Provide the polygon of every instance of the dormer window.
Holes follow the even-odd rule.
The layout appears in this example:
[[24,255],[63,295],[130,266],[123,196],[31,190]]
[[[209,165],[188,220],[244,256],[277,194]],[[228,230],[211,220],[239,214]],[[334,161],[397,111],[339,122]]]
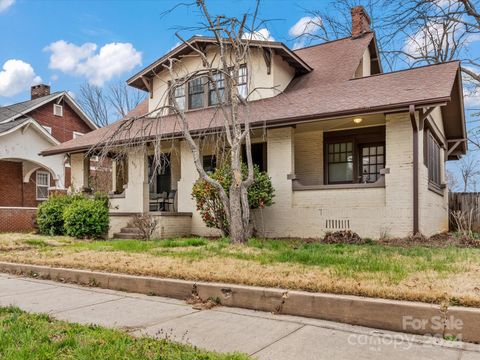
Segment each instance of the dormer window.
[[246,99],[248,95],[247,78],[247,69],[246,65],[242,65],[239,69],[238,79],[237,90],[238,88],[238,93],[242,98]]
[[[216,105],[225,101],[225,83],[224,74],[222,73],[217,73],[212,76],[212,78],[216,85],[216,90],[213,82],[209,84],[209,105],[211,106]],[[217,90],[218,92],[219,98],[217,95]]]
[[189,92],[188,101],[189,109],[196,109],[204,107],[205,87],[206,82],[204,77],[201,77],[190,80],[188,84],[188,94]]
[[185,110],[186,101],[185,96],[185,89],[186,85],[184,84],[180,86],[178,86],[176,87],[174,93],[175,102],[180,110]]
[[62,105],[54,104],[53,107],[53,114],[56,116],[62,117],[63,115],[63,107]]

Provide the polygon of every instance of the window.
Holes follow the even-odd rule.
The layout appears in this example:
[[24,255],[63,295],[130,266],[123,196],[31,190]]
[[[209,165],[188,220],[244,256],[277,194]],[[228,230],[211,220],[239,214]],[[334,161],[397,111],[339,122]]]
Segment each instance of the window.
[[212,76],[214,82],[215,82],[220,99],[218,99],[217,93],[214,85],[212,81],[209,85],[209,106],[216,105],[225,101],[225,83],[224,74],[222,73],[217,73],[213,75]]
[[239,68],[238,81],[237,85],[238,93],[242,98],[246,99],[248,95],[248,89],[247,84],[248,80],[247,73],[247,69],[246,65],[243,65]]
[[44,171],[37,171],[36,176],[36,199],[39,200],[44,200],[48,199],[49,189],[48,191],[50,184],[50,175],[48,172]]
[[373,183],[378,181],[381,177],[380,171],[385,167],[385,127],[381,126],[368,128],[360,128],[352,130],[324,132],[324,184],[330,184],[361,183]]
[[341,183],[352,182],[353,178],[353,142],[339,142],[341,143],[328,144],[328,183]]
[[63,115],[63,107],[62,105],[54,104],[53,107],[53,114],[56,116],[62,117]]
[[213,173],[215,170],[217,165],[216,162],[216,156],[214,155],[205,155],[202,160],[203,162],[203,167],[205,171],[209,174]]
[[185,84],[176,87],[174,91],[174,98],[177,105],[180,110],[185,110]]
[[435,185],[433,186],[441,187],[441,153],[440,155],[441,148],[437,140],[433,135],[431,131],[428,131],[427,140],[427,157],[428,177],[429,183]]
[[369,144],[371,145],[361,145],[361,183],[371,183],[375,182],[379,179],[380,175],[380,170],[384,168],[385,163],[384,150],[384,144],[375,145]]
[[84,135],[83,133],[74,131],[73,134],[73,139],[76,139]]
[[44,129],[50,134],[52,134],[52,128],[49,126],[43,126]]
[[188,92],[189,96],[188,99],[189,109],[195,109],[204,107],[205,83],[205,77],[200,77],[195,79],[190,80],[188,88]]

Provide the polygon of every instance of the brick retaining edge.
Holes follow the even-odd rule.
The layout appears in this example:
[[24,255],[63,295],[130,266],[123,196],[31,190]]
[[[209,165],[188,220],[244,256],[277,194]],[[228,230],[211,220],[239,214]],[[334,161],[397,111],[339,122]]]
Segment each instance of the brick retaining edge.
[[423,335],[454,336],[463,341],[480,343],[480,308],[451,307],[444,309],[439,305],[416,302],[400,301],[345,295],[328,294],[229,284],[200,282],[142,276],[137,276],[76,269],[56,268],[46,266],[0,262],[0,272],[29,276],[38,278],[122,291],[167,297],[184,300],[196,294],[203,300],[214,299],[224,306],[244,308],[281,314],[308,317],[380,329]]

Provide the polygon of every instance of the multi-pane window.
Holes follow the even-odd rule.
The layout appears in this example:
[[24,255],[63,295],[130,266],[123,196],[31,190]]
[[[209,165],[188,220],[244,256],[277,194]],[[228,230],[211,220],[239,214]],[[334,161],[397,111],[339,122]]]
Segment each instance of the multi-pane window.
[[[224,74],[222,73],[217,73],[212,75],[212,81],[209,85],[209,104],[210,106],[219,104],[225,100],[225,81]],[[216,90],[215,87],[215,83],[216,85]],[[217,97],[217,93],[218,91],[218,95]]]
[[49,189],[48,191],[50,184],[50,176],[48,172],[42,171],[37,171],[36,176],[36,199],[39,200],[44,200],[48,199]]
[[242,98],[246,99],[248,95],[248,88],[247,84],[248,82],[247,69],[246,65],[242,65],[239,69],[237,87],[238,93]]
[[174,89],[174,95],[173,93],[174,98],[179,110],[185,110],[185,84],[178,86]]
[[188,88],[188,99],[189,109],[195,109],[204,107],[205,89],[205,77],[199,77],[189,81]]
[[428,176],[429,182],[437,186],[441,186],[441,158],[440,154],[441,148],[439,144],[431,132],[428,132],[427,143],[427,158]]
[[361,183],[370,183],[375,182],[379,179],[380,175],[380,170],[384,168],[385,161],[384,150],[385,145],[382,144],[378,145],[365,145],[361,146]]
[[354,161],[353,156],[353,142],[337,142],[339,143],[328,144],[328,183],[344,183],[353,181],[353,165]]

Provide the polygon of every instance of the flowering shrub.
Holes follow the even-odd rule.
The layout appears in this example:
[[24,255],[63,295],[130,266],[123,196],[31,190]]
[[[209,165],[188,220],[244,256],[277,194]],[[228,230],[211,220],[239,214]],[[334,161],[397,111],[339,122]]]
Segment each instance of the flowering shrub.
[[[209,227],[220,229],[225,235],[229,235],[229,224],[217,189],[203,179],[199,179],[194,185],[192,191],[192,197],[196,202],[196,208],[200,213],[205,224]],[[267,173],[263,172],[262,173],[256,165],[254,167],[254,182],[248,190],[248,201],[251,209],[263,208],[273,204],[274,191],[270,178]],[[211,177],[219,182],[225,190],[228,196],[232,178],[232,173],[231,169],[227,164],[216,169]],[[247,165],[242,165],[242,172],[245,179],[248,173]]]

